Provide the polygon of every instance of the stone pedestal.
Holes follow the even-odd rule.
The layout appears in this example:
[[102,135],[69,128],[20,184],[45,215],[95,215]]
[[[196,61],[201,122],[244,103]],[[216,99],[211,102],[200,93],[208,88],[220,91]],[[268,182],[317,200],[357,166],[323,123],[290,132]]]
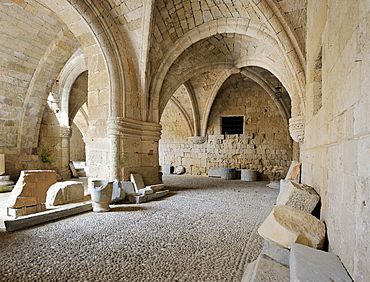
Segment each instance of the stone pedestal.
[[105,212],[110,210],[109,203],[110,202],[112,197],[113,183],[115,181],[105,180],[94,180],[92,181],[91,192],[91,198],[93,202],[93,211],[96,212]]
[[246,181],[257,181],[257,172],[256,170],[242,169],[241,172],[241,180]]

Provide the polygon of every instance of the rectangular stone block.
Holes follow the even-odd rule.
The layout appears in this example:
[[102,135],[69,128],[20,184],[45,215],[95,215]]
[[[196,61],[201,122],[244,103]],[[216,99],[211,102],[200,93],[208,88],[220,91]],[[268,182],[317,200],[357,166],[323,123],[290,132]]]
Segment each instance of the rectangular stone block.
[[343,265],[339,259],[335,254],[322,251],[299,244],[293,244],[291,248],[290,257],[290,274],[291,280],[296,282],[301,281],[339,281],[348,282],[352,281]]
[[287,205],[298,209],[308,213],[312,213],[312,212],[316,206],[320,199],[320,197],[313,188],[307,185],[303,184],[299,184],[292,181],[289,181],[286,187],[278,197],[276,204],[279,205]]
[[141,189],[145,188],[145,184],[144,183],[141,175],[139,174],[132,173],[131,175],[130,173],[130,181],[134,184],[135,192],[138,193],[140,189]]
[[21,172],[20,177],[17,182],[10,195],[7,202],[7,207],[12,208],[20,208],[24,206],[35,205],[45,203],[47,191],[50,186],[56,183],[56,172],[52,170],[26,170]]
[[324,243],[326,229],[324,223],[310,214],[289,206],[281,205],[277,205],[258,229],[258,233],[265,239],[281,247],[290,249],[291,245],[295,243],[303,244],[315,248],[322,248]]

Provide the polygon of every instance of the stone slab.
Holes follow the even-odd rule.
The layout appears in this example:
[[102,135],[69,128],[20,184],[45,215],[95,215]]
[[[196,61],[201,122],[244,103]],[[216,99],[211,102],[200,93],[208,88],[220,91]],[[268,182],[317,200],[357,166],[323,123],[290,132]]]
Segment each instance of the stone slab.
[[280,263],[289,267],[290,251],[284,248],[278,246],[266,240],[264,242],[263,250],[262,248],[261,254],[264,254],[275,260]]
[[166,196],[168,194],[169,190],[161,190],[163,191],[159,191],[152,194],[146,195],[129,195],[129,202],[131,203],[135,203],[135,204],[147,202],[158,198]]
[[136,192],[134,186],[134,184],[132,182],[128,181],[121,181],[122,188],[128,196],[130,194],[135,194]]
[[290,259],[290,272],[291,280],[296,282],[301,281],[339,281],[348,282],[352,281],[343,265],[336,254],[326,252],[308,247],[300,244],[293,244],[291,248]]
[[70,205],[72,206],[57,208],[59,209],[50,210],[34,214],[23,216],[16,219],[6,220],[4,222],[6,229],[6,231],[10,232],[36,225],[50,221],[69,216],[88,211],[92,210],[92,203],[88,203],[79,203]]
[[72,181],[65,181],[63,182],[58,182],[52,185],[47,191],[46,204],[52,206],[67,204],[69,203],[83,201],[84,199],[84,187],[82,182]]
[[112,203],[120,201],[124,199],[125,199],[126,194],[125,190],[123,186],[124,185],[122,181],[120,181],[117,179],[115,179],[113,183],[112,196],[110,203]]
[[130,174],[130,181],[134,184],[135,192],[138,193],[139,193],[139,190],[145,188],[145,184],[144,183],[141,175],[139,174]]
[[5,154],[0,154],[0,175],[3,175],[5,172]]
[[320,199],[320,197],[313,188],[307,185],[303,184],[299,184],[292,181],[289,181],[282,193],[278,196],[276,205],[287,205],[298,209],[308,213],[312,213],[312,212],[316,206]]
[[324,223],[312,215],[292,207],[283,205],[277,205],[258,229],[258,233],[265,239],[281,247],[289,249],[293,243],[298,243],[317,248],[322,248],[324,244],[326,229]]
[[46,208],[45,204],[36,204],[38,205],[29,206],[25,206],[18,208],[7,208],[7,215],[13,217],[18,218],[18,217],[27,215],[44,211],[46,210]]
[[164,189],[165,185],[163,184],[157,184],[155,185],[148,185],[147,187],[151,189],[155,192],[159,191]]
[[268,256],[264,254],[261,254],[254,263],[253,262],[243,275],[242,282],[256,282],[279,281],[290,281],[290,273],[289,268],[285,265],[281,264]]
[[285,178],[285,180],[293,180],[298,181],[299,179],[300,173],[300,169],[301,163],[296,161],[292,161],[289,168],[288,172]]
[[6,206],[10,208],[20,208],[24,206],[34,206],[38,204],[45,203],[47,191],[51,185],[56,184],[56,172],[52,170],[25,170],[20,172],[21,173],[19,178],[8,199]]
[[139,190],[140,195],[149,195],[154,193],[154,191],[150,188],[146,187],[144,188]]

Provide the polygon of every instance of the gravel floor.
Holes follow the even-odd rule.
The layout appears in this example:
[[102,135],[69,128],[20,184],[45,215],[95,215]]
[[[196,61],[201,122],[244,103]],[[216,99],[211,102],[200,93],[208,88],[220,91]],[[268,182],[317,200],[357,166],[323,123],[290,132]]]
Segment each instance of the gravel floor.
[[226,281],[241,281],[245,264],[256,259],[262,247],[263,239],[257,234],[257,229],[273,207],[278,191],[266,187],[266,182],[246,182],[238,180],[226,180],[197,176],[171,176],[164,177],[164,183],[171,192],[167,197],[147,203],[132,205],[123,204],[111,206],[112,210],[106,213],[86,213],[27,229],[11,233],[0,232],[0,281]]

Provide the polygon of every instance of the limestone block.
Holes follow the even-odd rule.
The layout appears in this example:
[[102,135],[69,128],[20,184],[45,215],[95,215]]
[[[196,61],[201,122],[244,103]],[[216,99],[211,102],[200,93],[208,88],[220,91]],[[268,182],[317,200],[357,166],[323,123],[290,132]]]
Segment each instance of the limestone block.
[[220,170],[218,167],[211,167],[208,172],[208,176],[211,177],[221,177]]
[[0,154],[0,175],[3,175],[5,172],[5,154]]
[[325,230],[326,232],[325,224],[312,215],[292,207],[283,205],[278,205],[273,210],[259,228],[258,231],[263,238],[281,247],[289,249],[293,243],[300,243],[315,248],[322,248],[325,240]]
[[147,187],[151,189],[155,192],[162,190],[163,190],[164,186],[164,184],[156,184],[154,185],[148,185]]
[[75,202],[84,201],[84,187],[82,182],[72,181],[66,181],[64,182],[58,182],[52,185],[47,191],[46,204],[52,206],[60,205]]
[[121,181],[122,188],[125,192],[127,195],[134,194],[136,193],[134,188],[134,184],[132,182],[128,181]]
[[116,202],[124,199],[126,195],[125,189],[123,187],[123,183],[117,179],[115,179],[113,183],[112,192],[112,197],[110,203]]
[[154,192],[151,188],[147,187],[144,188],[139,190],[140,195],[149,195],[154,193]]
[[134,184],[135,192],[138,193],[140,189],[141,189],[145,188],[145,184],[144,183],[141,175],[139,174],[138,174],[132,173],[134,174],[130,174],[130,181]]
[[7,201],[7,208],[20,208],[26,206],[33,206],[39,204],[45,203],[47,191],[51,185],[56,184],[56,172],[52,170],[26,170],[21,172],[20,176]]
[[300,169],[301,163],[296,161],[292,161],[291,163],[287,174],[285,180],[298,180],[300,173]]
[[163,174],[173,174],[174,170],[174,167],[170,165],[162,165],[162,170]]
[[246,181],[257,181],[257,172],[256,170],[242,169],[241,172],[241,180]]
[[316,206],[320,199],[320,197],[313,188],[309,186],[304,184],[300,184],[290,181],[289,181],[282,193],[278,196],[276,205],[287,205],[298,209],[308,213],[312,213],[312,212]]
[[299,244],[293,244],[291,248],[290,257],[290,271],[291,281],[339,281],[348,282],[352,281],[338,257],[334,254],[315,249]]
[[289,268],[285,265],[281,264],[268,256],[264,254],[261,254],[256,261],[251,264],[247,269],[244,275],[243,274],[242,282],[256,282],[277,281],[290,281],[290,275]]
[[261,254],[264,254],[275,260],[281,264],[285,265],[289,267],[290,251],[285,248],[280,247],[266,240],[264,242],[263,248],[261,252]]
[[185,173],[185,167],[183,166],[177,166],[174,170],[174,174],[178,174],[179,175]]

